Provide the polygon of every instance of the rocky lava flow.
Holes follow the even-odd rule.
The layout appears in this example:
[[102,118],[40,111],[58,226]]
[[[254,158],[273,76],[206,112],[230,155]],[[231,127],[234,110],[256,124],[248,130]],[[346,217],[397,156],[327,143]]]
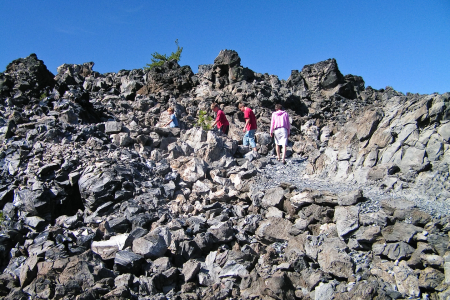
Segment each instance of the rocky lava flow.
[[[449,216],[448,212],[449,184],[450,94],[404,95],[390,88],[378,91],[366,86],[361,77],[341,74],[334,59],[305,66],[301,72],[294,70],[287,81],[242,67],[236,51],[223,50],[212,64],[200,66],[197,74],[173,60],[148,72],[134,70],[103,74],[93,71],[93,63],[60,66],[55,77],[35,55],[13,61],[0,76],[0,169],[0,207],[2,211],[0,238],[0,297],[7,299],[417,299],[448,299],[450,295]],[[270,118],[274,103],[282,103],[291,116],[292,134],[287,166],[276,164],[269,134]],[[195,127],[199,110],[209,111],[211,102],[218,102],[230,121],[229,137]],[[241,100],[255,111],[258,124],[257,141],[258,157],[240,145],[244,120],[236,105]],[[166,108],[173,106],[180,121],[180,128],[160,128],[168,119]]]

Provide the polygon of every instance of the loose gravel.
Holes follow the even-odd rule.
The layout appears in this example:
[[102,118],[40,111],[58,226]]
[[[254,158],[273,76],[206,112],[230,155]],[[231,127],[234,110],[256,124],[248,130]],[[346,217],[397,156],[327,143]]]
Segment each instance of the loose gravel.
[[414,202],[418,208],[436,217],[450,216],[450,206],[446,201],[442,201],[431,199],[426,195],[422,195],[413,189],[393,190],[385,190],[380,188],[377,183],[361,184],[354,182],[340,182],[329,180],[325,180],[315,177],[306,175],[304,172],[307,165],[307,159],[295,158],[287,159],[285,165],[277,161],[275,157],[268,157],[269,162],[265,168],[261,169],[256,180],[257,187],[262,190],[266,190],[277,186],[281,183],[289,183],[295,186],[300,191],[307,188],[324,191],[328,191],[337,194],[351,191],[357,189],[362,189],[364,196],[367,200],[361,204],[361,213],[375,212],[379,210],[381,201],[386,200],[406,199]]

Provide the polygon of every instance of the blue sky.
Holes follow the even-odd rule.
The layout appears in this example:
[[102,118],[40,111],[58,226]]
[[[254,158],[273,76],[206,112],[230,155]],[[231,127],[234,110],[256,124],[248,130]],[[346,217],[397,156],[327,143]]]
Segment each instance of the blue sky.
[[154,1],[0,1],[0,20],[2,29],[0,35],[0,71],[4,71],[7,64],[13,60],[34,53],[46,64],[50,71],[56,74],[56,68],[63,63],[81,63],[93,61],[95,70],[101,73],[116,72],[122,69],[142,68],[150,59],[153,52],[169,54],[176,49],[175,40],[184,48],[180,64],[189,65],[196,74],[199,64],[211,64],[221,49],[232,49],[239,53],[242,65],[256,72],[278,75],[280,79],[288,79],[291,70],[301,70],[303,66],[335,57],[342,73],[362,76],[367,86],[378,89],[390,86],[399,91],[417,93],[450,92],[450,0],[411,1],[385,0],[344,1],[331,0],[253,1],[216,1],[212,0]]

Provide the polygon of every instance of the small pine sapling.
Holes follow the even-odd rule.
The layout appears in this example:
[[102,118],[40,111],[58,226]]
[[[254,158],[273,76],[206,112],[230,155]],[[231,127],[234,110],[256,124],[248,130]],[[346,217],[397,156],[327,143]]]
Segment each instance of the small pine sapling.
[[178,38],[175,42],[177,46],[177,48],[176,52],[172,52],[170,56],[168,56],[165,54],[161,54],[157,52],[152,53],[151,63],[144,66],[144,71],[149,71],[155,67],[162,66],[166,61],[175,60],[178,62],[180,60],[183,47],[180,47],[178,43]]
[[210,130],[212,127],[212,123],[213,119],[211,116],[207,116],[207,112],[202,110],[200,110],[198,114],[198,119],[196,125],[197,127],[201,127],[204,130]]

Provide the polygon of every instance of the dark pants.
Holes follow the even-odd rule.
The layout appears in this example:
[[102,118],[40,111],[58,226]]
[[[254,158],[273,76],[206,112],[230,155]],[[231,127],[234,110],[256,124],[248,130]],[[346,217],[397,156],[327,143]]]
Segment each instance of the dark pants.
[[220,127],[221,132],[225,134],[226,135],[228,135],[229,129],[229,125],[222,125],[221,129]]

